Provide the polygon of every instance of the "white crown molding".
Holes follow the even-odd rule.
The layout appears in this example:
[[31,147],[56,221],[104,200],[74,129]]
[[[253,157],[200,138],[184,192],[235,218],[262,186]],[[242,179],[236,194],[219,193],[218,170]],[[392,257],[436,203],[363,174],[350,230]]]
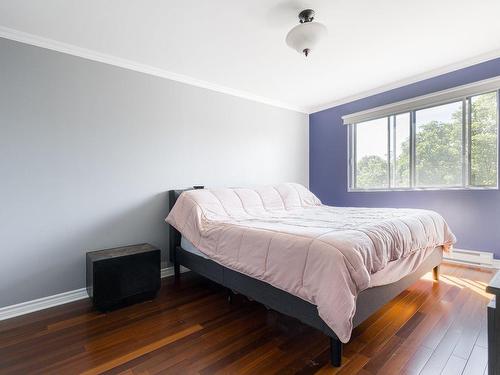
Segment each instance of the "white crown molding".
[[171,80],[206,89],[268,105],[308,114],[309,112],[307,109],[272,99],[253,94],[248,92],[201,80],[185,75],[176,73],[145,64],[84,48],[28,33],[6,27],[0,26],[0,37],[19,42],[63,53],[135,71]]
[[[70,291],[25,302],[0,308],[0,321],[22,315],[57,306],[87,298],[88,296],[86,288],[82,288],[76,290]],[[161,278],[169,277],[174,275],[174,267],[168,267],[161,269]],[[181,272],[186,272],[190,270],[181,266]]]
[[371,96],[395,89],[421,81],[432,78],[464,68],[468,67],[500,57],[500,49],[493,51],[451,64],[432,70],[385,85],[380,86],[360,93],[316,106],[312,106],[308,109],[310,114],[338,106]]
[[310,114],[341,105],[398,88],[427,79],[431,78],[500,57],[500,49],[496,50],[436,69],[388,84],[384,85],[349,96],[315,106],[302,107],[253,94],[221,85],[197,79],[189,76],[176,73],[145,64],[80,47],[2,26],[0,26],[0,37],[19,42],[103,63],[175,81],[245,99],[306,114]]

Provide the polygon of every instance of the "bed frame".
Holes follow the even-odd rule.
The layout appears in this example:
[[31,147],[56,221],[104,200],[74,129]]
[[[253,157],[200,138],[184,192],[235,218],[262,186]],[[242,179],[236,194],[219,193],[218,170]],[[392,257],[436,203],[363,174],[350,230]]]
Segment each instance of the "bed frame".
[[[297,319],[306,324],[321,331],[330,338],[330,354],[332,366],[341,367],[342,344],[336,335],[319,316],[316,306],[296,296],[274,287],[269,284],[225,267],[213,261],[191,253],[181,248],[181,235],[174,227],[170,226],[169,235],[169,252],[170,260],[174,265],[175,278],[180,278],[180,265],[219,284],[262,304],[271,309]],[[359,293],[356,304],[356,312],[352,322],[355,328],[384,305],[410,286],[426,273],[433,269],[433,277],[437,282],[439,275],[439,266],[442,260],[442,247],[437,247],[415,271],[396,282],[386,285],[369,288]],[[181,192],[192,189],[169,190],[169,207],[171,210]]]

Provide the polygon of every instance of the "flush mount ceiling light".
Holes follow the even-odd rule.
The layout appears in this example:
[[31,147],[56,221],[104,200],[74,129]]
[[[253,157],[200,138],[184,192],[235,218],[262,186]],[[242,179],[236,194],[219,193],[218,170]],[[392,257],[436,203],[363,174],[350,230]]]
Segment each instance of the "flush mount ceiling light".
[[315,14],[314,10],[310,9],[307,9],[300,12],[298,16],[300,23],[289,31],[286,37],[286,42],[288,46],[307,57],[309,54],[327,34],[327,29],[325,25],[317,22],[313,22]]

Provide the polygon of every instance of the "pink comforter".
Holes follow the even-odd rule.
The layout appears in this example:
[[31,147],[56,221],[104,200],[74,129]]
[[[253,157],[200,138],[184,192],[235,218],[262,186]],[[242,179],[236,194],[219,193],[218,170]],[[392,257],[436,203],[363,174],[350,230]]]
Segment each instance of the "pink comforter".
[[371,281],[377,279],[377,285],[383,284],[383,278],[374,276],[393,262],[414,256],[417,261],[411,261],[411,267],[393,267],[398,274],[387,277],[387,283],[400,279],[417,267],[425,258],[425,254],[437,246],[450,247],[455,241],[455,237],[442,217],[433,211],[410,209],[343,208],[326,206],[311,192],[299,184],[288,183],[279,185],[253,188],[218,189],[193,190],[182,193],[166,220],[178,230],[188,240],[211,259],[229,268],[266,282],[316,305],[320,316],[344,343],[350,339],[358,292],[375,285]]

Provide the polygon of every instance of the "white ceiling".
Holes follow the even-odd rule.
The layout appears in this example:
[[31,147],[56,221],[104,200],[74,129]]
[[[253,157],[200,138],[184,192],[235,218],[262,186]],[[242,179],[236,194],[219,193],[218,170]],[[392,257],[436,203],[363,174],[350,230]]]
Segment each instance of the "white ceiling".
[[[0,36],[9,36],[9,32],[17,30],[126,61],[163,72],[165,76],[259,100],[310,112],[364,93],[373,92],[500,55],[500,0],[305,0],[301,1],[257,0],[185,0],[179,1],[157,0],[0,0]],[[329,28],[329,36],[326,42],[306,59],[286,46],[284,39],[287,31],[297,23],[297,13],[308,6],[316,10],[318,20]]]

